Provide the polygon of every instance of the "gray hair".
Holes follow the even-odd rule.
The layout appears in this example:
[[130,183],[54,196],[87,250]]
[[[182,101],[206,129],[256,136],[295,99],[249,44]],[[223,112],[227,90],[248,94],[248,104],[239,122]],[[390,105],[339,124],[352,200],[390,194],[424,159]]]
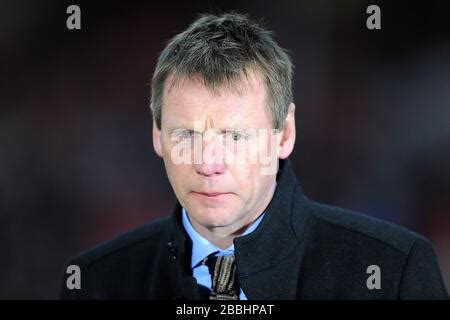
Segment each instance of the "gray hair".
[[289,105],[293,100],[292,80],[293,66],[287,52],[279,46],[274,40],[271,32],[264,29],[244,15],[233,13],[228,13],[219,16],[210,14],[202,15],[185,30],[171,39],[160,55],[152,78],[151,95],[151,108],[157,127],[161,130],[161,116],[163,100],[164,85],[169,75],[175,81],[179,79],[189,79],[200,76],[205,86],[214,91],[225,84],[236,89],[243,75],[247,76],[248,70],[254,70],[264,79],[268,97],[268,108],[274,129],[282,129],[287,115]]

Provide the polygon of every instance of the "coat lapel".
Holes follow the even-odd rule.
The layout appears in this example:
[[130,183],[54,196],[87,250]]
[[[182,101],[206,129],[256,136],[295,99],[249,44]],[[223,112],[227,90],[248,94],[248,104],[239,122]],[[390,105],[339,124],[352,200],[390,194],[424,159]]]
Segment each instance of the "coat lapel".
[[[304,251],[303,230],[307,223],[307,210],[300,210],[300,216],[292,214],[295,209],[304,202],[306,198],[302,193],[292,169],[290,161],[280,161],[280,168],[277,179],[277,188],[273,198],[267,209],[264,217],[257,229],[249,235],[235,239],[236,257],[239,284],[249,299],[295,299],[297,291],[298,277],[300,271],[301,259]],[[296,225],[302,225],[302,228],[295,230],[293,226],[293,219],[302,221],[295,221]]]

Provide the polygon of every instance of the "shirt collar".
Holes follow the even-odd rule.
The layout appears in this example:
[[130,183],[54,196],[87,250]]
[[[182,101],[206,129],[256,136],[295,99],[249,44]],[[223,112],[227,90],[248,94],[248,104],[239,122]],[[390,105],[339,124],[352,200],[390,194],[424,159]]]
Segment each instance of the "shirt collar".
[[[222,249],[216,246],[197,232],[193,227],[189,220],[186,210],[182,207],[182,223],[187,233],[192,241],[192,248],[191,267],[193,268],[197,266],[204,258],[215,252],[218,252],[218,255],[229,255],[234,254],[234,244],[231,244],[227,249]],[[242,236],[249,234],[255,230],[261,221],[265,214],[264,211],[250,226],[246,230]]]

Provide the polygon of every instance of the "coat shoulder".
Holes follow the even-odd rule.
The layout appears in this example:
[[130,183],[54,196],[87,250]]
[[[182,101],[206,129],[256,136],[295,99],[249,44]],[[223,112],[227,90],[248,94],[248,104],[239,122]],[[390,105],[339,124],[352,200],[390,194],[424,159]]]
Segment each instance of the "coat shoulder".
[[64,272],[60,290],[60,299],[143,299],[147,297],[148,289],[147,284],[154,275],[152,271],[157,257],[160,252],[162,242],[170,232],[171,218],[167,217],[138,227],[132,230],[117,236],[79,254],[68,261],[66,266],[71,265],[78,266],[81,278],[81,287],[76,290],[69,289],[67,283],[69,275]]
[[429,241],[421,235],[398,225],[347,209],[319,203],[310,200],[312,214],[317,223],[329,225],[327,226],[339,234],[346,233],[351,234],[353,239],[358,238],[362,241],[376,241],[379,245],[389,247],[407,255],[410,251],[416,241],[424,241],[428,243]]
[[88,266],[99,261],[123,255],[131,255],[134,250],[142,250],[142,247],[149,249],[153,246],[158,245],[163,237],[169,230],[171,221],[170,217],[164,217],[147,224],[142,225],[117,236],[112,239],[103,242],[95,246],[80,253],[71,259],[71,261],[84,266]]
[[[308,200],[302,202],[304,206],[296,208],[294,216],[307,216],[308,220],[303,227],[304,231],[302,259],[302,271],[299,283],[299,297],[306,299],[439,299],[448,297],[446,291],[431,243],[427,239],[420,235],[397,225],[346,209],[323,204]],[[381,286],[375,290],[370,289],[367,282],[373,272],[377,271]],[[302,228],[301,223],[294,223],[294,227],[298,230]]]

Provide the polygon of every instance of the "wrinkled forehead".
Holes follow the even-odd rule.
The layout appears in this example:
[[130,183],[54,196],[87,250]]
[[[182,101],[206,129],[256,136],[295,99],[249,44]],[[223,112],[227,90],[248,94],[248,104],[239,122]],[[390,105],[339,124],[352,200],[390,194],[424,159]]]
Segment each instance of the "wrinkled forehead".
[[[265,126],[266,119],[270,122],[270,117],[267,110],[267,93],[265,81],[257,72],[250,70],[240,75],[234,79],[229,80],[225,79],[218,83],[210,82],[199,75],[186,76],[184,75],[172,74],[167,78],[163,96],[162,118],[166,125],[179,125],[180,121],[188,122],[199,121],[204,121],[209,118],[218,124],[231,127],[239,125],[248,127]],[[186,126],[190,125],[185,123]]]

